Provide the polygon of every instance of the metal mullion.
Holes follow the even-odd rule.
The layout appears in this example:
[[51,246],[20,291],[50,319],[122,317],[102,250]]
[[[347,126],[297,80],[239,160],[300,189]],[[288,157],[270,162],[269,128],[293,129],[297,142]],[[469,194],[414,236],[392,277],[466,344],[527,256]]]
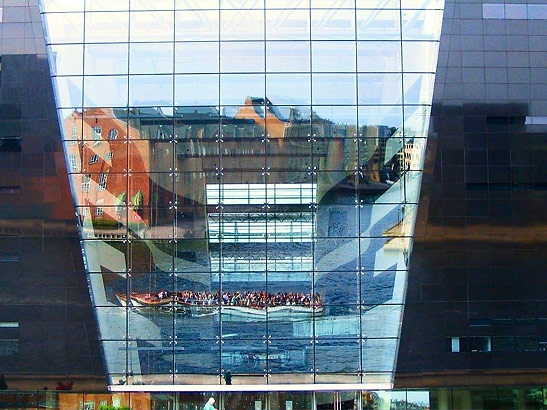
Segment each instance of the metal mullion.
[[[313,150],[314,146],[313,141],[314,138],[313,133],[313,71],[312,56],[313,52],[312,33],[312,10],[311,1],[308,0],[309,33],[308,39],[309,43],[309,58],[310,104],[309,131],[310,153],[310,168],[312,188],[314,181],[314,161]],[[315,228],[317,216],[312,205],[311,211],[313,223],[312,224],[312,230],[311,253],[312,258],[311,269],[311,287],[312,295],[314,295],[315,285],[315,233],[316,229]],[[316,383],[316,351],[315,328],[315,311],[312,317],[312,341],[311,339],[313,353],[312,372],[313,382]],[[312,201],[314,199],[312,194]]]
[[[172,239],[176,249],[177,245],[176,229],[178,215],[177,210],[178,202],[176,199],[175,176],[178,171],[176,167],[176,144],[177,142],[175,132],[175,60],[176,49],[175,51],[176,24],[175,5],[176,0],[173,0],[173,33],[172,66],[172,122],[171,120],[172,130],[171,138],[173,147],[172,148],[173,151],[171,181],[172,187],[172,196],[174,204],[174,212],[172,226]],[[176,320],[176,308],[173,301],[172,335],[173,339],[172,366],[172,383],[175,384],[176,378],[176,347],[177,343]],[[173,252],[172,277],[172,288],[173,292],[176,292],[176,278],[177,278],[175,270],[175,252]]]
[[356,99],[356,106],[355,110],[356,120],[356,124],[355,141],[357,153],[357,163],[355,175],[356,189],[356,200],[357,246],[358,253],[357,258],[356,274],[358,277],[358,292],[359,336],[359,362],[360,382],[363,383],[364,372],[363,363],[363,343],[362,302],[361,298],[362,292],[362,276],[361,253],[361,215],[360,192],[360,166],[361,160],[360,156],[361,140],[359,118],[359,86],[358,63],[359,54],[358,51],[358,45],[357,26],[358,22],[357,15],[357,8],[356,1],[354,0],[354,26],[355,58],[355,71],[356,87],[355,91]]
[[[218,269],[219,285],[219,319],[218,336],[217,340],[219,345],[218,374],[218,380],[221,385],[222,371],[222,354],[223,334],[222,317],[223,311],[222,304],[223,280],[222,276],[223,268],[223,230],[224,226],[223,217],[223,195],[224,191],[223,187],[224,179],[222,175],[223,158],[222,153],[222,140],[223,136],[221,102],[221,61],[222,57],[221,48],[221,41],[222,13],[219,0],[218,5],[218,56],[218,65],[217,69],[218,73],[217,88],[219,109],[218,128],[218,136],[217,140],[218,146],[219,170],[220,174],[217,179],[219,192],[219,207],[218,211],[219,217],[219,228],[218,253],[219,265]],[[225,397],[222,394],[221,398]],[[207,209],[205,213],[207,214]]]
[[[268,97],[267,94],[267,44],[266,29],[267,21],[266,0],[262,0],[263,14],[263,39],[264,61],[263,71],[264,87],[263,93],[264,97],[263,103],[264,119],[265,123],[263,140],[264,158],[264,173],[265,205],[269,203],[268,192],[269,170],[268,145],[269,144],[268,125],[268,119],[266,103]],[[264,337],[266,360],[265,372],[266,384],[269,384],[270,380],[269,373],[270,373],[269,352],[270,337],[269,332],[269,306],[266,307],[265,328],[265,333]],[[268,205],[265,208],[266,213],[265,218],[265,268],[264,272],[265,290],[268,294],[269,288],[268,238]],[[274,190],[274,203],[275,201],[275,188]]]

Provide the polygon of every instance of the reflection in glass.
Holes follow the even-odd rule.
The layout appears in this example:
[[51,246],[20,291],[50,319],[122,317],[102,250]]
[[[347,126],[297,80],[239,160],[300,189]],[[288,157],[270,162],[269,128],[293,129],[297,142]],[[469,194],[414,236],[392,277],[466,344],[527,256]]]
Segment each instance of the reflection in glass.
[[[399,5],[359,0],[329,2],[293,0],[237,1],[133,1],[128,13],[128,0],[89,0],[83,38],[83,13],[45,14],[44,22],[50,38],[61,43],[48,47],[68,168],[92,299],[111,383],[142,384],[218,384],[229,371],[235,384],[266,383],[378,382],[392,384],[430,111],[441,14],[429,0],[426,11],[404,8],[402,33]],[[310,394],[284,392],[271,397],[270,406],[287,409],[311,409],[313,401]],[[81,3],[43,1],[47,11],[81,11]],[[251,407],[264,409],[266,403],[255,395],[237,396]],[[357,404],[355,395],[346,394],[347,402]]]
[[310,47],[309,42],[303,41],[293,41],[289,42],[275,41],[275,42],[266,42],[266,71],[271,72],[308,72],[310,69]]
[[89,43],[100,42],[127,42],[129,37],[129,12],[118,12],[114,13],[108,12],[95,12],[93,13],[86,13],[85,18],[85,41]]
[[312,68],[314,72],[354,72],[356,68],[355,61],[355,43],[352,41],[340,41],[334,42],[330,41],[312,42]]
[[310,34],[309,11],[305,10],[291,9],[285,10],[266,10],[266,40],[309,40]]
[[128,44],[85,44],[85,54],[84,58],[85,64],[85,75],[116,74],[127,74],[129,65],[127,57],[128,51]]

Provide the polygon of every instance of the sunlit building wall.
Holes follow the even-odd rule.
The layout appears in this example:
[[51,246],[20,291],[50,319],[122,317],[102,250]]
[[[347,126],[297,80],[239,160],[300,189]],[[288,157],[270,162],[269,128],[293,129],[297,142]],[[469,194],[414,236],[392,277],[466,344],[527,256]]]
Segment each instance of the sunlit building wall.
[[315,383],[330,382],[391,386],[395,368],[434,79],[443,10],[442,1],[298,0],[233,1],[41,0],[41,9],[68,171],[80,229],[82,250],[108,374],[112,384],[220,384],[228,371],[237,384]]

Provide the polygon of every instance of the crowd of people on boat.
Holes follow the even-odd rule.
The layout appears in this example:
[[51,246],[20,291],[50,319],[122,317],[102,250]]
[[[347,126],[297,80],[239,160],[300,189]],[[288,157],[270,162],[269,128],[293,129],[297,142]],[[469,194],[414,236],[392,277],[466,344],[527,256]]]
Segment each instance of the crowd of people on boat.
[[316,292],[313,294],[309,293],[289,292],[277,292],[273,294],[268,292],[249,291],[239,292],[209,292],[205,291],[199,292],[186,290],[181,292],[170,293],[166,291],[161,291],[156,294],[157,298],[161,300],[172,297],[175,302],[194,305],[217,305],[251,307],[257,308],[281,306],[302,306],[309,307],[313,306],[317,307],[322,305],[322,301],[320,295]]

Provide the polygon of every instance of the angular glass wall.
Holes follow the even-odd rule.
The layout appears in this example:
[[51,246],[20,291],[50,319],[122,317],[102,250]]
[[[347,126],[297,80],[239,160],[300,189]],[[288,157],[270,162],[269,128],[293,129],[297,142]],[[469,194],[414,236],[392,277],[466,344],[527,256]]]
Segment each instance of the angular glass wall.
[[391,384],[395,367],[414,223],[421,176],[442,17],[442,0],[161,0],[42,0],[42,11],[66,155],[92,295],[110,380],[115,384],[219,384],[230,378],[234,384],[346,382]]

